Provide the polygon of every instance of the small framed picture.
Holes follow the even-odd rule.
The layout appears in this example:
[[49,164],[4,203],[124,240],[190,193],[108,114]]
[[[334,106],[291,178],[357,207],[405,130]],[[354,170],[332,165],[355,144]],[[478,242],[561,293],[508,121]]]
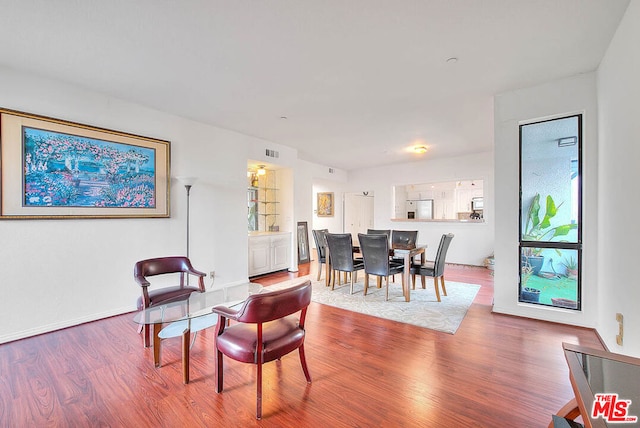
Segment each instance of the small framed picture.
[[334,192],[319,192],[317,195],[317,215],[320,217],[330,217],[334,216]]
[[298,222],[297,225],[298,256],[298,264],[310,263],[310,254],[308,236],[308,224],[305,220],[305,222]]

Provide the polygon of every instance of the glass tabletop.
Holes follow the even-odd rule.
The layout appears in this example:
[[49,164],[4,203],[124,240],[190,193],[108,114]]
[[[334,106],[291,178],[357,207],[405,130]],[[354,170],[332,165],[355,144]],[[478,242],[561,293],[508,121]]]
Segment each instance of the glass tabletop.
[[262,285],[255,283],[244,283],[242,284],[233,285],[212,289],[205,292],[193,292],[186,299],[184,296],[166,301],[138,312],[134,317],[134,322],[141,324],[146,324],[169,323],[181,320],[188,320],[212,314],[212,308],[219,305],[223,305],[230,307],[241,304],[251,295],[260,293],[263,289]]

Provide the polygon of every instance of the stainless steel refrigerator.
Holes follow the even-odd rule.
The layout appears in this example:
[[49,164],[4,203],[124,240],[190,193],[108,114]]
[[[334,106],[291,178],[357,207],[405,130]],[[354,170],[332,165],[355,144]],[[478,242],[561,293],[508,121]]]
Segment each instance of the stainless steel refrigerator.
[[433,213],[434,201],[431,199],[427,200],[408,200],[406,204],[407,212],[407,218],[424,219],[433,219]]

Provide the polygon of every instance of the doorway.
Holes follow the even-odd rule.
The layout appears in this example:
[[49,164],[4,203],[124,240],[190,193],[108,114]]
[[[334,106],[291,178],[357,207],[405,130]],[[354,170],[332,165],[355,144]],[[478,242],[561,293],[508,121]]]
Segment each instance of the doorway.
[[354,243],[357,243],[358,233],[366,233],[368,229],[373,228],[374,222],[374,199],[373,192],[361,192],[359,193],[345,193],[343,202],[344,206],[343,213],[343,227],[344,233],[350,233]]

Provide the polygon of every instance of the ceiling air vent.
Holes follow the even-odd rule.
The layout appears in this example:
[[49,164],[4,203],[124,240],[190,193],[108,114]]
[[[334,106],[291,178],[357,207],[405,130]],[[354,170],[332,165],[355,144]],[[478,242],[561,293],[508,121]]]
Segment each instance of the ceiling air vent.
[[274,150],[268,149],[266,149],[265,153],[267,157],[278,158],[279,158],[279,152]]

